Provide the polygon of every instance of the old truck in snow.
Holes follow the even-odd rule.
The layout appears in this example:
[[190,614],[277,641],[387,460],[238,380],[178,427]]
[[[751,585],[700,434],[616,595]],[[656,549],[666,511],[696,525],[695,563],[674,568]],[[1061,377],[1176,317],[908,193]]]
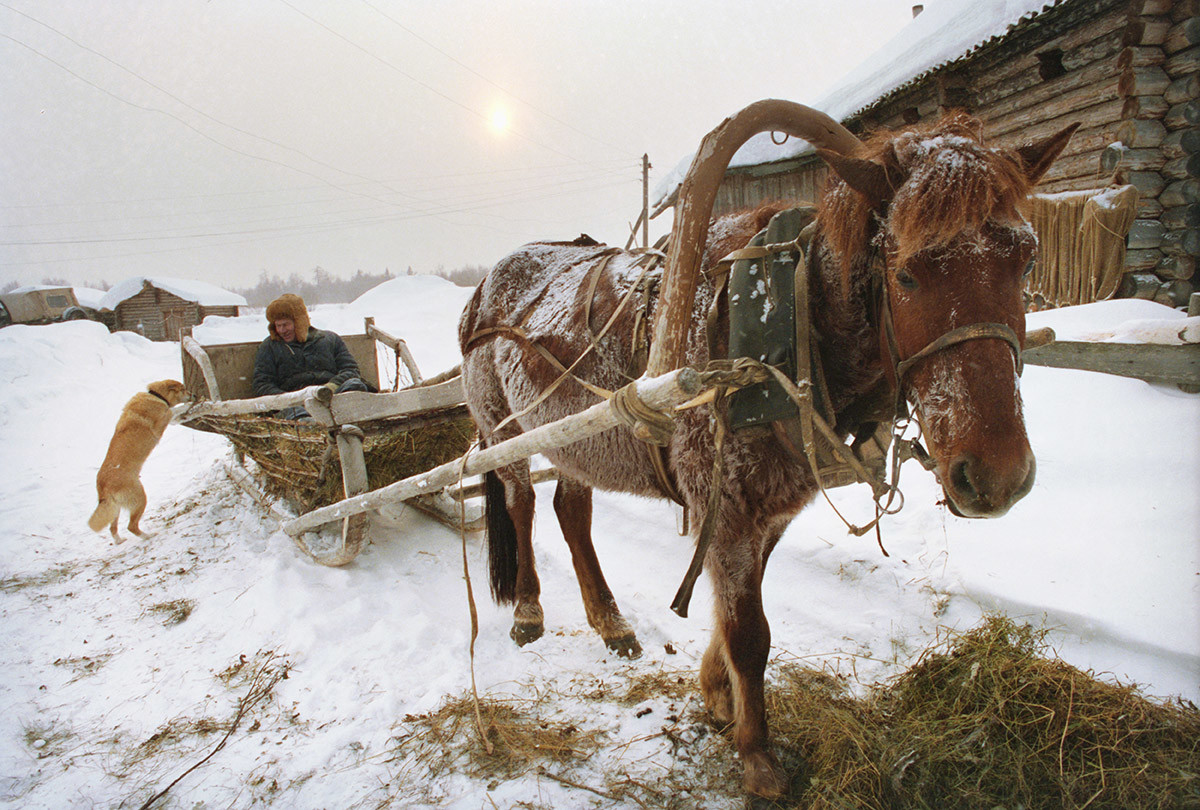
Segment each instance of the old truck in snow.
[[0,327],[12,324],[45,324],[69,320],[86,319],[98,319],[96,313],[81,305],[71,287],[25,286],[0,295]]

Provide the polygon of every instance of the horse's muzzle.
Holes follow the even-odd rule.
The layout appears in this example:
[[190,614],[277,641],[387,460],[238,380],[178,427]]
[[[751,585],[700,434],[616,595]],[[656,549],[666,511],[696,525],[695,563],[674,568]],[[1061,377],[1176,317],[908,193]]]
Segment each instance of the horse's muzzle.
[[989,463],[972,453],[963,452],[948,464],[942,482],[950,510],[957,516],[971,518],[995,518],[1003,515],[1031,490],[1035,479],[1036,464],[1032,451],[1027,451],[1014,463],[1000,467]]

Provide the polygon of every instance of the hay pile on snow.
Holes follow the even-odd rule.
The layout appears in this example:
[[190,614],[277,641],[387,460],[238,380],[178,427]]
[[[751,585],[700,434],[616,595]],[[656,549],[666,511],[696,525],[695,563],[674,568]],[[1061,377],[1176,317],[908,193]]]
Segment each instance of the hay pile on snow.
[[1105,683],[1053,657],[1044,657],[1044,633],[995,615],[975,629],[928,650],[915,665],[861,699],[852,699],[841,681],[811,669],[787,668],[769,697],[776,742],[799,751],[812,769],[810,781],[796,808],[906,808],[955,807],[1051,809],[1076,808],[1200,808],[1200,711],[1190,702],[1159,704],[1144,699],[1134,687]]

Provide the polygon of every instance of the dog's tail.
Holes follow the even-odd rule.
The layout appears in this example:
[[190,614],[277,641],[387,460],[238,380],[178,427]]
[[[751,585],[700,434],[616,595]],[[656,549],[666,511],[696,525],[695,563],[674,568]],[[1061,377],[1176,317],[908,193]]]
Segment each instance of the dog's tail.
[[96,532],[100,532],[104,529],[112,524],[119,516],[120,510],[120,506],[110,497],[101,500],[88,521],[89,527]]

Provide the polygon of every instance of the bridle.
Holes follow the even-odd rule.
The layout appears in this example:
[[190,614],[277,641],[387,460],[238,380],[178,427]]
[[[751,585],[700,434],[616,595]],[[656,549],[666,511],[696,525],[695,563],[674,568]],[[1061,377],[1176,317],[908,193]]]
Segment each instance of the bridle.
[[1017,375],[1021,375],[1023,368],[1021,340],[1010,326],[995,322],[978,322],[954,328],[937,337],[916,353],[902,359],[896,337],[886,280],[888,265],[885,249],[876,243],[869,258],[872,294],[876,299],[869,311],[876,311],[878,327],[882,332],[887,353],[887,367],[894,382],[897,394],[897,407],[902,409],[904,400],[903,387],[906,374],[917,364],[933,355],[959,344],[978,339],[997,339],[1006,343],[1013,351]]

